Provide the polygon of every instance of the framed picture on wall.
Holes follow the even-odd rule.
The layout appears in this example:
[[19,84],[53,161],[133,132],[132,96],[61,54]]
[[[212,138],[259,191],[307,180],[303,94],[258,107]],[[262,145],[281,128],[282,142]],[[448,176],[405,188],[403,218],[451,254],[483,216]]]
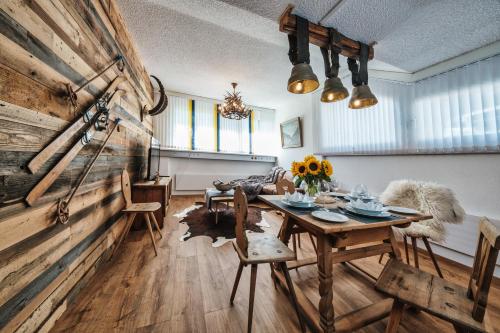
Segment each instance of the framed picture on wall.
[[280,124],[281,140],[282,148],[297,148],[303,146],[301,120],[299,116],[295,118],[291,119]]

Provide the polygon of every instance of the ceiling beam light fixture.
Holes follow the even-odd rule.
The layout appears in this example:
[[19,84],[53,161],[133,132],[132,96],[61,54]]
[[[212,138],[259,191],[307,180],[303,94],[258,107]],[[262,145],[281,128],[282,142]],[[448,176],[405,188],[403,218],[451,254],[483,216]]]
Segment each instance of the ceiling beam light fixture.
[[366,108],[377,104],[378,100],[371,91],[368,85],[368,71],[367,66],[368,60],[369,46],[360,42],[359,70],[356,60],[352,58],[348,58],[348,67],[352,74],[352,81],[353,89],[351,98],[349,102],[349,108],[356,109]]
[[235,90],[238,83],[233,82],[231,84],[233,88],[233,92],[227,91],[224,99],[224,103],[218,106],[218,111],[221,115],[221,116],[225,118],[239,120],[247,118],[252,111],[253,110],[249,108],[242,102],[242,98],[240,93]]
[[349,96],[349,92],[343,85],[341,80],[338,76],[339,68],[339,57],[340,49],[335,45],[341,37],[335,29],[329,29],[330,41],[327,48],[321,48],[321,52],[323,57],[325,70],[326,82],[325,80],[323,91],[321,95],[321,101],[327,103],[343,100]]
[[288,35],[289,45],[289,58],[293,66],[290,77],[288,81],[287,90],[292,93],[297,94],[305,94],[316,90],[319,86],[319,82],[310,65],[309,42],[309,22],[307,19],[297,16],[296,27],[297,25],[297,31],[295,35],[290,34]]

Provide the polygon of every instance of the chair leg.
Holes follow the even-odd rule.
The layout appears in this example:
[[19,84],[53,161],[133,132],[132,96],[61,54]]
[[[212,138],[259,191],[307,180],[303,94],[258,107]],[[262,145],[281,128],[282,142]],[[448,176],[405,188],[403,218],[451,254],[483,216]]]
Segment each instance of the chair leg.
[[392,307],[385,333],[393,333],[397,332],[403,312],[404,308],[404,303],[400,302],[399,300],[395,299]]
[[251,333],[252,329],[253,310],[254,304],[255,293],[255,289],[257,274],[257,269],[258,265],[256,264],[252,264],[251,267],[251,273],[250,290],[249,301],[248,318],[247,333]]
[[297,245],[296,234],[292,234],[292,246],[293,252],[297,253]]
[[156,257],[158,254],[158,252],[154,237],[154,236],[151,224],[150,219],[147,213],[144,213],[144,217],[146,221],[146,223],[151,240],[152,241]]
[[230,304],[233,305],[234,298],[237,290],[240,279],[244,265],[240,262],[235,280],[232,291],[230,299]]
[[270,263],[271,275],[272,281],[273,279],[274,288],[277,289],[276,277],[275,274],[274,270],[273,263]]
[[429,243],[427,237],[422,237],[424,243],[429,254],[431,258],[435,268],[439,276],[439,277],[443,278],[442,272],[441,271],[438,265],[438,263],[436,259]]
[[403,236],[404,245],[405,249],[406,261],[408,265],[410,264],[409,257],[408,244],[407,240],[407,236]]
[[312,244],[314,250],[317,255],[317,247],[315,242],[314,239],[310,233],[308,233],[310,238],[310,240]]
[[298,248],[301,248],[301,236],[300,238],[301,234],[299,232],[297,235],[298,244]]
[[163,235],[162,234],[158,223],[153,212],[149,212],[149,214],[152,220],[154,225],[160,236],[160,238],[163,238]]
[[132,214],[128,214],[128,218],[126,222],[125,226],[115,247],[112,252],[111,257],[110,255],[109,261],[113,257],[118,248],[126,237],[127,236],[132,225],[136,215],[136,213],[130,213]]
[[218,222],[218,202],[215,202],[215,223],[217,226]]
[[383,260],[384,253],[382,253],[379,257],[379,261],[378,261],[380,265],[382,262],[382,258]]
[[303,322],[299,311],[297,299],[292,280],[291,280],[288,269],[286,263],[287,262],[282,262],[279,264],[282,272],[285,278],[292,301],[294,307],[298,318],[299,324],[301,328],[301,332],[305,332],[305,326]]
[[411,237],[412,243],[413,252],[414,258],[414,263],[416,268],[419,268],[418,255],[417,241],[416,237]]

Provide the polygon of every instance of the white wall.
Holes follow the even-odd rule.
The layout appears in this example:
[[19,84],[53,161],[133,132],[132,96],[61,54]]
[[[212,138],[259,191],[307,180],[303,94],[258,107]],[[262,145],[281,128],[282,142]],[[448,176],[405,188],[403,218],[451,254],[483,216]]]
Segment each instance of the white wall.
[[[276,108],[276,136],[278,140],[277,147],[278,164],[286,169],[290,169],[291,162],[295,160],[301,160],[304,156],[313,153],[313,140],[312,117],[311,106],[312,108],[312,94],[300,95],[289,94],[289,99],[281,105]],[[283,149],[281,148],[280,129],[280,123],[296,117],[301,117],[303,134],[303,148],[291,148]]]

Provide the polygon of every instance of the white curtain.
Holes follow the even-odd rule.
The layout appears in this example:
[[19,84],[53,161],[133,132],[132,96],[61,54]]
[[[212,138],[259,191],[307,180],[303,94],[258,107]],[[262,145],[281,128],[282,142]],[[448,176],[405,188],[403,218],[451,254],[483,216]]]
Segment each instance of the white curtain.
[[189,149],[191,146],[191,120],[190,116],[189,99],[184,97],[173,96],[169,95],[168,98],[169,102],[166,110],[156,117],[154,117],[154,136],[160,141],[161,145],[168,148],[183,149]]
[[274,131],[275,110],[273,110],[258,108],[253,108],[253,122],[252,141],[253,153],[257,154],[266,155],[273,155],[275,152],[275,148],[272,143],[277,141],[275,136],[278,135]]
[[[194,99],[194,105],[192,109],[189,97],[184,97],[169,95],[169,104],[166,110],[158,116],[153,118],[154,135],[161,143],[162,147],[186,150],[193,149],[207,151],[217,151],[217,137],[219,137],[219,151],[223,152],[244,153],[250,153],[250,133],[252,129],[252,153],[259,154],[273,154],[273,146],[269,142],[274,142],[273,137],[274,121],[275,117],[274,110],[259,108],[254,108],[252,123],[249,118],[241,120],[230,120],[217,115],[216,108],[216,101],[201,99]],[[217,119],[219,119],[219,127],[217,127]]]
[[196,150],[211,151],[215,151],[217,147],[216,146],[217,135],[216,134],[216,120],[217,114],[213,112],[216,104],[212,102],[196,100],[195,102],[194,137],[194,147]]
[[230,119],[219,117],[220,121],[220,148],[221,153],[222,152],[249,153],[250,149],[249,118],[238,120]]
[[375,153],[379,154],[400,153],[432,153],[500,151],[500,55],[452,71],[431,77],[413,84],[407,84],[375,79],[370,79],[370,87],[380,102],[375,106],[367,109],[353,110],[347,107],[348,99],[335,103],[320,103],[318,94],[314,97],[315,104],[314,109],[315,147],[317,153]]
[[[404,150],[408,146],[403,134],[403,129],[406,118],[406,110],[404,100],[408,98],[407,85],[372,79],[369,83],[373,93],[377,96],[378,104],[370,108],[354,110],[348,108],[349,98],[335,103],[320,103],[320,91],[313,99],[315,103],[314,122],[316,149],[318,153],[358,153],[381,152],[396,152]],[[346,84],[347,89],[352,90],[352,86]]]

